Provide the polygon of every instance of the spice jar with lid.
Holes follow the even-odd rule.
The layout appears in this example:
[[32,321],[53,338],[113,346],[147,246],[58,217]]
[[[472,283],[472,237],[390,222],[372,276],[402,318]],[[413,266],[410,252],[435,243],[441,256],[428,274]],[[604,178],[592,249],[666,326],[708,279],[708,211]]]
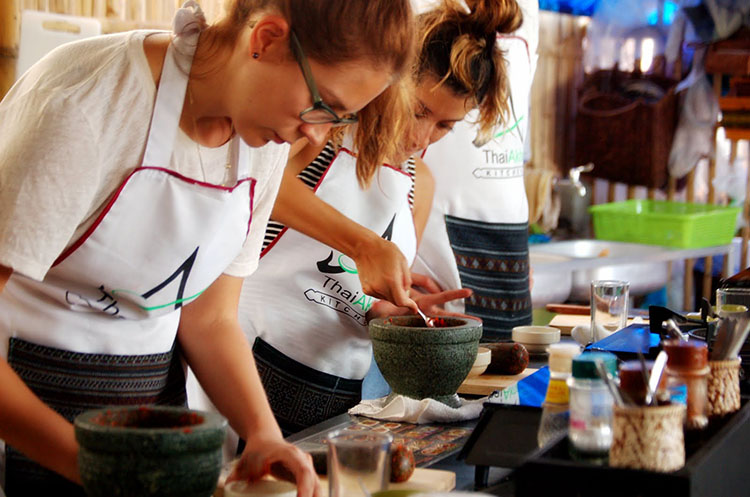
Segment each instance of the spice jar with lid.
[[548,347],[550,376],[545,398],[542,407],[542,413],[537,436],[538,445],[541,447],[567,433],[569,422],[569,388],[567,382],[571,375],[572,358],[580,354],[580,347],[573,343],[555,343]]
[[708,363],[708,351],[706,343],[697,341],[665,340],[662,345],[668,356],[665,372],[668,378],[668,385],[684,383],[687,390],[687,414],[685,422],[686,429],[701,429],[706,427],[708,423],[707,380],[710,369]]
[[617,359],[615,355],[604,352],[587,352],[575,357],[572,362],[572,376],[569,381],[570,393],[570,420],[568,433],[571,446],[571,455],[575,458],[587,459],[592,461],[601,460],[606,460],[612,441],[612,408],[614,401],[605,383],[599,375],[596,366],[597,361],[601,361],[605,367],[614,377],[617,373]]

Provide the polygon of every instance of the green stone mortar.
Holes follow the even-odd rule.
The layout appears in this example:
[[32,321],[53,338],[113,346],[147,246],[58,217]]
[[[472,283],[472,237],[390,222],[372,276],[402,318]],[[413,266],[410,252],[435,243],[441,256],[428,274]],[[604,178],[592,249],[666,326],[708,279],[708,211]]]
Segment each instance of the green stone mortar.
[[158,496],[165,497],[207,497],[212,495],[216,487],[222,463],[222,447],[225,437],[227,421],[218,414],[191,410],[179,407],[152,406],[148,407],[116,407],[86,411],[75,418],[74,424],[76,438],[80,446],[78,461],[84,489],[90,497]]
[[385,379],[391,387],[394,395],[401,395],[420,400],[426,398],[431,398],[455,408],[460,407],[460,400],[455,393],[468,374],[476,358],[480,338],[482,334],[482,325],[478,320],[456,317],[439,318],[444,326],[433,328],[426,327],[420,316],[399,316],[394,317],[373,319],[369,324],[369,330],[373,345],[374,358]]

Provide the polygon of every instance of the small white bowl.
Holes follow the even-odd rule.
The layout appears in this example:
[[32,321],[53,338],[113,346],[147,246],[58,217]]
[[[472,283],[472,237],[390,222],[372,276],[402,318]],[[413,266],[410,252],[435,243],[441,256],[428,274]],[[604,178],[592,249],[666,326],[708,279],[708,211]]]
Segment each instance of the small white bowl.
[[512,340],[523,345],[530,354],[540,354],[545,353],[547,348],[550,344],[560,342],[560,329],[548,326],[538,326],[532,325],[530,326],[522,326],[514,327],[512,331]]
[[481,375],[486,370],[489,365],[491,361],[491,350],[485,347],[479,347],[475,361],[467,377],[473,377]]
[[225,485],[224,490],[224,497],[296,497],[297,493],[296,485],[289,482],[278,480],[261,479],[254,482],[240,481],[233,481]]

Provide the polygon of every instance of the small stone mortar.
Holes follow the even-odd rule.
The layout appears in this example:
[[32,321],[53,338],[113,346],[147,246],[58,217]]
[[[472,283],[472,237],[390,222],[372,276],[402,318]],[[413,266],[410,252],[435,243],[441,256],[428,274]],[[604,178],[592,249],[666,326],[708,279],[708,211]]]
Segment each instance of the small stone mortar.
[[74,422],[76,438],[80,446],[78,461],[85,492],[92,497],[146,496],[177,497],[209,497],[214,492],[222,465],[222,450],[227,424],[225,419],[217,414],[176,407],[153,406],[149,407],[116,407],[87,411],[77,416]]
[[460,400],[456,394],[458,388],[467,376],[476,358],[479,341],[482,335],[482,325],[480,321],[461,317],[442,317],[435,320],[436,327],[428,328],[420,316],[398,316],[394,317],[373,319],[369,324],[369,328],[375,360],[384,377],[391,387],[394,394],[417,399],[431,398],[455,408],[460,407]]

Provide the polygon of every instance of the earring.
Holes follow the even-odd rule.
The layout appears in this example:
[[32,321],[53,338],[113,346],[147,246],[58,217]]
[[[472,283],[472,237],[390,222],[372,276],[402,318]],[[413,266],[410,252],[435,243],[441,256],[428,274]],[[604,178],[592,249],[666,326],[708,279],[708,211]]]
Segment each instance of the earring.
[[252,56],[254,59],[258,59],[259,57],[259,53],[255,52],[254,53],[253,51]]

